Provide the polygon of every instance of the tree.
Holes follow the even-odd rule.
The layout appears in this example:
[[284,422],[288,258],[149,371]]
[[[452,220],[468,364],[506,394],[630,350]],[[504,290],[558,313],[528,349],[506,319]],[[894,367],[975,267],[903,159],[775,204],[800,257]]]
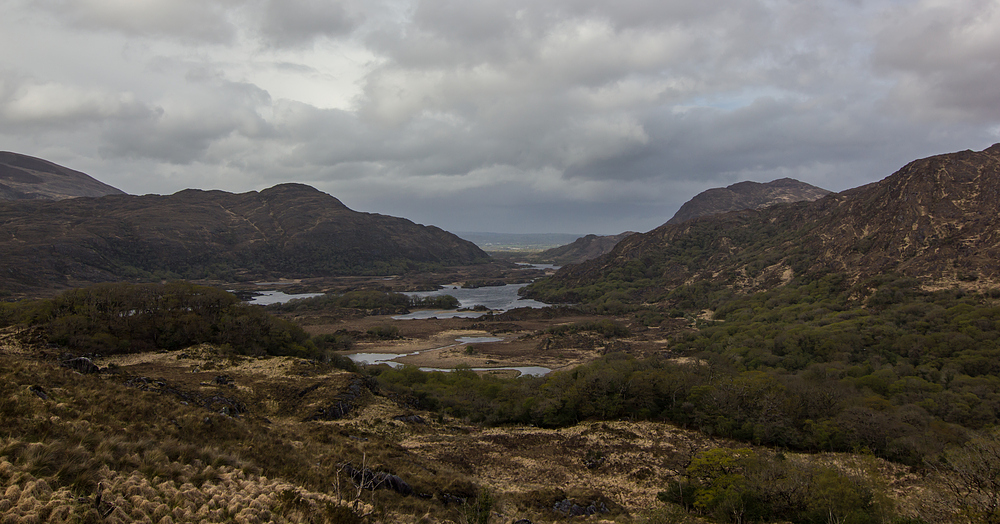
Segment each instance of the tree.
[[995,433],[976,436],[960,447],[950,449],[943,453],[939,462],[931,465],[940,473],[942,479],[958,506],[972,521],[987,524],[1000,524],[1000,437]]

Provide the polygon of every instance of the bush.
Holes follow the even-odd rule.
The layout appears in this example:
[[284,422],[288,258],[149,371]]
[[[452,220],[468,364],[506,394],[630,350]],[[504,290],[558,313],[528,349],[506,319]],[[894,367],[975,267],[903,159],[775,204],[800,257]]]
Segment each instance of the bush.
[[378,340],[393,340],[401,338],[398,327],[394,326],[376,326],[367,330],[367,335]]
[[782,455],[756,452],[747,448],[716,448],[699,453],[694,457],[681,478],[670,482],[666,490],[658,494],[659,500],[677,504],[720,522],[747,522],[785,520],[793,523],[810,524],[816,522],[849,522],[858,524],[884,522],[894,511],[889,501],[875,497],[874,488],[879,479],[876,468],[850,468],[851,474],[823,464],[786,460]]
[[326,334],[316,335],[311,339],[316,348],[320,351],[346,351],[352,349],[354,344],[353,338],[346,333]]
[[627,327],[615,321],[608,319],[602,319],[597,321],[593,321],[557,326],[548,329],[546,332],[553,335],[563,335],[574,334],[582,332],[591,332],[599,334],[606,338],[627,337],[632,334]]

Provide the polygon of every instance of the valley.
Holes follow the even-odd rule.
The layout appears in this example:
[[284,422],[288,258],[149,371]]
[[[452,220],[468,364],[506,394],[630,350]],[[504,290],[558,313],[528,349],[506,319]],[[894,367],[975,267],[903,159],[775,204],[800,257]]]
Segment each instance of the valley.
[[[704,215],[615,239],[586,238],[564,253],[588,259],[562,268],[526,265],[515,256],[495,257],[446,232],[391,217],[359,215],[311,187],[287,185],[249,194],[190,192],[151,199],[147,210],[120,194],[43,208],[18,202],[4,206],[8,272],[0,314],[0,522],[514,522],[717,523],[730,522],[975,523],[1000,521],[995,480],[1000,474],[1000,295],[996,230],[999,145],[980,152],[962,152],[914,161],[877,184],[808,199],[779,194],[776,205]],[[190,217],[111,257],[98,248],[126,242],[101,225],[142,216],[135,229],[174,208],[215,216],[214,198],[228,203],[254,226],[233,238],[202,228]],[[96,213],[100,220],[66,229],[53,256],[38,232],[70,217]],[[257,293],[271,291],[312,296],[263,307],[245,302]],[[23,233],[39,209],[47,211],[31,243]],[[168,245],[188,246],[167,258],[154,256]],[[147,269],[123,272],[122,260],[142,262]],[[516,292],[540,302],[516,308]],[[750,190],[756,203],[764,184],[726,190]],[[46,252],[37,268],[24,261]],[[711,207],[735,196],[708,198]]]

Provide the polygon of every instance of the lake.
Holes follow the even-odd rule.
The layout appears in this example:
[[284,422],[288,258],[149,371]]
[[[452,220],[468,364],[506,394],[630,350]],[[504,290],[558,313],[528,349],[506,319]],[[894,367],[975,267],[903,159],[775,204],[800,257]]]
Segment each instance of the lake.
[[325,295],[322,293],[311,293],[289,294],[279,291],[270,290],[272,291],[263,291],[255,292],[255,295],[246,302],[250,304],[263,305],[280,304],[294,299],[305,298],[310,298]]
[[[528,284],[509,284],[501,286],[491,286],[475,288],[464,288],[456,286],[447,286],[439,290],[423,292],[406,292],[406,296],[421,298],[448,295],[454,296],[460,302],[460,308],[472,308],[478,306],[483,306],[494,311],[506,311],[512,309],[524,307],[533,308],[542,308],[548,305],[544,303],[530,299],[524,299],[518,295],[518,291]],[[419,310],[406,315],[400,315],[392,318],[396,320],[426,319],[435,318],[477,318],[485,313],[481,311],[430,310]]]

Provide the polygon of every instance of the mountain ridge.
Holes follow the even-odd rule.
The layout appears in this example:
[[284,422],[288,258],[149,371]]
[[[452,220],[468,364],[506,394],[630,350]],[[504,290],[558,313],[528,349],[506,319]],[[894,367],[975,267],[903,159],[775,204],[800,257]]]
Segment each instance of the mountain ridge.
[[722,188],[714,188],[701,192],[684,204],[667,223],[674,224],[703,216],[745,209],[757,209],[780,203],[788,203],[800,201],[813,201],[828,195],[830,191],[790,178],[782,178],[765,183],[747,181],[741,182]]
[[489,256],[470,242],[432,226],[421,226],[402,218],[353,211],[332,196],[304,184],[283,184],[257,192],[235,193],[189,189],[170,195],[120,195],[52,201],[32,200],[0,201],[0,257],[6,261],[0,285],[9,288],[67,286],[126,279],[190,278],[252,279],[258,277],[289,276],[302,277],[397,273],[420,264],[461,265],[485,261]]
[[8,151],[0,151],[0,200],[33,200],[37,199],[52,200],[81,197],[96,197],[115,194],[126,194],[122,191],[99,181],[88,175],[42,159]]
[[528,292],[535,298],[552,301],[595,300],[606,294],[599,290],[617,285],[643,300],[663,299],[668,290],[702,281],[749,292],[769,289],[806,274],[842,273],[854,281],[892,271],[919,279],[924,285],[978,287],[1000,285],[1000,143],[980,152],[964,151],[914,160],[883,180],[812,201],[781,204],[762,209],[734,211],[661,226],[652,231],[627,237],[605,256],[579,265],[562,268],[550,281],[533,286]]

